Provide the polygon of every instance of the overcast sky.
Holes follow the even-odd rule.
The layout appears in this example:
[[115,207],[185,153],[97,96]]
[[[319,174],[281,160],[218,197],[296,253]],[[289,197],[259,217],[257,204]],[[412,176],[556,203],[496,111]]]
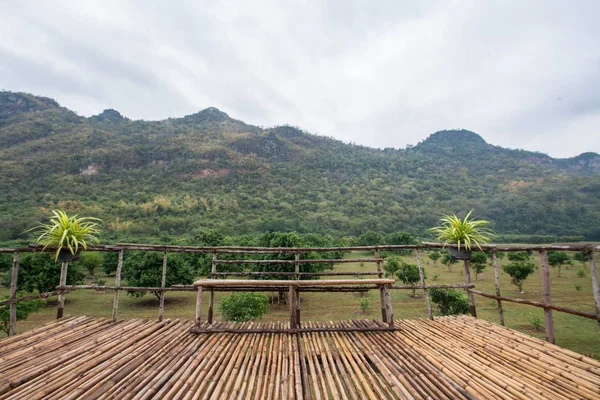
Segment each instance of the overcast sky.
[[129,118],[154,120],[182,116],[214,106],[245,122],[261,126],[290,124],[315,133],[369,146],[402,148],[420,141],[439,129],[465,128],[477,132],[491,144],[537,151],[556,157],[570,157],[586,151],[600,151],[600,0],[398,1],[156,1],[58,0],[46,1],[0,0],[0,89],[26,92],[49,97],[86,117],[112,107]]

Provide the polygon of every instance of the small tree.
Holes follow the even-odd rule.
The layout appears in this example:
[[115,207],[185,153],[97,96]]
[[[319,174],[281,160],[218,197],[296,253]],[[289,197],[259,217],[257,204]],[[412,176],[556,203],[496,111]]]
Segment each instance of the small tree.
[[530,251],[518,251],[516,252],[509,252],[508,255],[508,260],[511,261],[529,261],[531,258],[532,252]]
[[[131,286],[146,287],[160,287],[162,279],[162,269],[163,257],[162,253],[156,252],[130,252],[124,257],[123,266],[123,276]],[[168,255],[166,281],[165,286],[169,287],[176,284],[193,284],[194,274],[193,270],[186,260],[181,254],[176,253]],[[142,297],[146,293],[142,291],[130,291],[129,294],[134,297]],[[160,292],[155,291],[151,292],[160,300]]]
[[364,246],[371,246],[380,245],[384,243],[384,239],[382,235],[374,231],[368,231],[363,233],[358,237],[358,241],[359,245]]
[[397,257],[393,256],[386,258],[386,259],[383,265],[384,274],[386,277],[395,276],[396,272],[400,269],[401,263],[400,259]]
[[567,264],[568,265],[572,264],[571,259],[565,251],[549,251],[548,254],[548,264],[554,268],[558,268],[558,275],[560,278],[562,270],[562,266]]
[[[18,281],[18,289],[25,292],[32,293],[36,291],[40,293],[54,291],[60,282],[61,263],[56,263],[50,253],[27,253],[21,255]],[[69,263],[66,284],[69,285],[75,285],[84,283],[85,273],[77,262]],[[6,287],[10,287],[11,274],[5,274],[1,283]]]
[[447,266],[449,272],[452,272],[452,269],[455,264],[459,262],[447,252],[442,258],[441,263]]
[[365,297],[361,299],[360,303],[360,307],[363,313],[364,313],[369,309],[371,304],[371,300],[369,298]]
[[77,262],[87,270],[89,277],[93,280],[95,280],[95,273],[96,269],[102,265],[103,259],[102,255],[97,252],[85,252],[81,254],[81,259]]
[[[33,299],[31,300],[23,301],[16,304],[16,316],[17,321],[25,321],[31,312],[36,312],[42,307],[43,303],[41,299]],[[10,318],[9,309],[9,305],[2,305],[0,308],[0,322],[2,330],[8,335],[10,327],[9,328]],[[20,292],[16,294],[18,297],[26,295],[26,293]],[[9,299],[8,295],[7,296],[0,297],[0,301]]]
[[487,265],[487,257],[485,253],[481,252],[477,252],[472,254],[470,261],[470,265],[473,270],[475,274],[476,280],[478,280],[478,275],[483,272]]
[[[414,264],[410,264],[402,262],[401,266],[396,272],[396,276],[404,283],[409,285],[413,285],[420,282],[420,276],[418,266]],[[415,295],[416,289],[413,287],[413,298]],[[423,270],[424,279],[426,277],[425,270]]]
[[523,291],[522,287],[524,282],[530,274],[531,275],[535,270],[535,266],[532,262],[522,261],[514,261],[503,267],[504,272],[506,272],[511,278],[511,282],[517,286],[520,292]]
[[437,266],[437,261],[440,259],[441,255],[439,251],[436,250],[428,254],[428,257],[434,262],[434,266],[438,267]]
[[574,260],[582,263],[583,267],[585,267],[587,262],[589,261],[589,257],[588,253],[584,251],[579,251],[581,252],[576,252],[573,257]]
[[433,288],[429,290],[430,299],[436,306],[436,315],[448,315],[467,314],[470,310],[468,299],[465,295],[454,289],[443,289]]
[[101,267],[104,272],[107,276],[115,273],[117,268],[118,260],[118,254],[120,253],[114,252],[102,252],[102,262]]
[[241,322],[258,319],[268,311],[269,306],[267,297],[263,294],[251,292],[245,293],[234,293],[222,299],[220,308],[222,314],[225,319],[230,321]]

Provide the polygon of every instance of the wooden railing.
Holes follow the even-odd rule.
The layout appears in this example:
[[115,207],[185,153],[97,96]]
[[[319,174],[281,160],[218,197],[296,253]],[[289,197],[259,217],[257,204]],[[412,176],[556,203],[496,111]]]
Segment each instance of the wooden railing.
[[[392,285],[394,289],[418,289],[423,290],[429,318],[434,318],[428,291],[433,288],[461,288],[468,292],[471,316],[477,316],[474,295],[495,299],[501,325],[505,324],[502,303],[504,301],[528,305],[544,309],[546,333],[547,341],[554,343],[553,310],[596,320],[600,328],[600,286],[594,258],[594,252],[600,251],[600,246],[586,245],[510,246],[482,245],[482,251],[491,252],[494,271],[495,294],[486,293],[475,289],[471,281],[469,261],[464,261],[465,284],[437,285],[426,285],[420,258],[422,249],[441,249],[443,245],[436,243],[423,243],[416,245],[391,245],[373,246],[280,248],[232,246],[176,246],[120,243],[112,246],[97,246],[88,248],[88,251],[119,252],[114,286],[84,285],[66,285],[68,263],[62,263],[60,281],[55,291],[16,297],[20,254],[26,252],[41,252],[43,247],[37,245],[21,248],[0,248],[0,253],[14,253],[11,275],[10,298],[0,302],[0,306],[8,304],[10,308],[9,335],[16,334],[16,303],[31,299],[59,296],[57,319],[63,316],[65,294],[71,291],[83,289],[95,289],[114,290],[112,320],[116,322],[119,305],[119,294],[121,290],[134,291],[154,291],[160,293],[160,298],[158,319],[163,320],[165,293],[169,291],[197,291],[193,285],[178,285],[171,287],[165,287],[168,258],[168,253],[182,252],[187,253],[207,253],[212,255],[210,278],[233,276],[258,276],[265,275],[286,276],[298,280],[303,277],[338,276],[375,276],[379,279],[383,278],[381,250],[414,250],[420,277],[420,283],[416,285]],[[594,313],[551,304],[550,278],[547,253],[552,250],[573,251],[586,251],[589,256],[589,261],[596,312]],[[501,296],[497,252],[534,251],[539,253],[542,284],[542,302],[519,299]],[[143,287],[121,286],[121,277],[124,253],[127,250],[163,252],[161,287]],[[376,263],[376,270],[371,272],[361,271],[335,272],[300,272],[300,265],[306,263],[347,263],[349,262]],[[287,264],[294,265],[294,271],[284,272],[250,271],[236,272],[218,271],[218,264]],[[372,251],[374,256],[370,258],[316,259],[301,259],[301,255],[321,251]],[[282,260],[218,259],[219,254],[234,254],[247,255],[288,253],[296,255],[294,260]],[[212,322],[214,311],[214,291],[242,291],[255,289],[244,287],[225,287],[210,287],[208,322]],[[366,286],[353,288],[332,286],[330,291],[364,291],[378,288],[378,286]],[[387,323],[387,312],[382,305],[382,320]],[[298,290],[303,291],[311,291],[310,286]],[[384,304],[384,290],[379,290]],[[52,247],[45,251],[54,251]]]

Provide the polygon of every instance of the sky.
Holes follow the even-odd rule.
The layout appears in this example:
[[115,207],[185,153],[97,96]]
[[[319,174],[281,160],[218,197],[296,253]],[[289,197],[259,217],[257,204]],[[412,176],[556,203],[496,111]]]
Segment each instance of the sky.
[[21,91],[48,97],[83,116],[91,116],[111,107],[131,119],[157,120],[188,115],[213,106],[244,122],[265,127],[286,124],[297,126],[309,132],[376,148],[413,146],[438,130],[463,128],[479,133],[489,143],[504,147],[538,151],[556,157],[571,157],[587,151],[600,152],[600,2],[596,0],[511,0],[309,1],[220,1],[0,0],[0,90]]

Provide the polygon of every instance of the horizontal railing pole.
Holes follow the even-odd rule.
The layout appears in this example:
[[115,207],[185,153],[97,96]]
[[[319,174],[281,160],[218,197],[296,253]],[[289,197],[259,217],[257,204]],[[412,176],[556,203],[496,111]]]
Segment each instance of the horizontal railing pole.
[[491,294],[471,289],[468,290],[475,294],[485,297],[494,299],[499,300],[521,304],[528,305],[540,308],[546,308],[575,315],[595,320],[600,321],[600,314],[597,314],[589,312],[573,309],[566,307],[549,304],[521,299],[512,298],[503,296],[498,296]]
[[267,276],[271,275],[276,276],[297,276],[295,275],[304,276],[359,276],[378,275],[378,272],[325,272],[305,273],[301,272],[297,274],[294,272],[261,272],[247,271],[245,272],[218,272],[213,275],[218,276]]
[[62,293],[67,293],[72,290],[56,290],[56,291],[40,293],[23,296],[17,298],[0,301],[0,306],[9,304],[13,303],[17,303],[38,298],[45,298],[58,295]]
[[63,286],[57,286],[57,290],[82,290],[86,289],[107,290],[116,290],[139,291],[154,291],[158,292],[167,291],[196,291],[195,287],[191,285],[188,286],[168,287],[163,288],[159,287],[143,287],[121,286],[114,286],[104,285],[100,286],[94,285],[67,285]]
[[336,263],[363,262],[372,262],[383,261],[383,259],[369,258],[364,259],[312,259],[290,260],[255,260],[251,259],[243,260],[224,260],[220,259],[215,261],[218,264],[284,264],[294,264],[323,263]]
[[387,284],[390,285],[396,282],[394,279],[367,279],[361,280],[339,279],[337,280],[256,280],[201,280],[194,282],[194,286],[212,287],[223,286],[290,286],[333,286],[367,284],[383,285]]

